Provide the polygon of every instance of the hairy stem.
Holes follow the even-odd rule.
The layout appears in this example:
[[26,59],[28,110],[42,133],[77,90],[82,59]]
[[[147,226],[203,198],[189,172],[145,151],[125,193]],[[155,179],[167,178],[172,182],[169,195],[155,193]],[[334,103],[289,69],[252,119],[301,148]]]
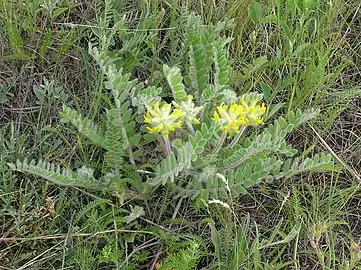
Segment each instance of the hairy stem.
[[164,137],[165,147],[166,152],[166,156],[169,156],[170,155],[172,150],[171,151],[171,146],[170,141],[168,137],[169,136],[162,136]]
[[214,149],[213,154],[214,154],[218,153],[222,146],[226,138],[227,134],[228,133],[224,131],[216,148]]
[[161,146],[163,151],[165,154],[166,156],[167,154],[167,152],[165,144],[161,137],[158,135],[156,135],[158,141]]
[[245,131],[247,127],[248,126],[243,126],[238,134],[234,138],[227,148],[233,148],[237,143]]
[[195,131],[193,127],[192,123],[191,123],[188,121],[186,121],[186,124],[189,130],[193,136],[195,135]]

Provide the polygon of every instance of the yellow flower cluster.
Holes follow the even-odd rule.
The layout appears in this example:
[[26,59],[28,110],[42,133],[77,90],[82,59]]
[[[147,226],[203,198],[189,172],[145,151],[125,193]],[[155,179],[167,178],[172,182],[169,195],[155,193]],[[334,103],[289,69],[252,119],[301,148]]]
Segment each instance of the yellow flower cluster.
[[[198,115],[202,108],[203,107],[196,107],[192,100],[193,98],[190,94],[187,101],[183,101],[178,104],[174,100],[173,103],[176,108],[173,109],[171,104],[156,102],[151,108],[150,106],[144,118],[144,122],[149,124],[147,130],[151,133],[160,133],[165,137],[169,136],[169,133],[174,131],[178,128],[181,128],[184,121],[188,123],[199,124],[199,119],[195,117]],[[234,103],[229,106],[223,103],[218,106],[217,107],[212,119],[218,124],[221,125],[221,129],[225,132],[233,134],[239,133],[242,126],[250,125],[254,126],[263,124],[263,116],[267,110],[264,103],[260,104],[258,99],[251,96],[247,98],[244,94],[241,98],[239,103]]]
[[234,102],[232,105],[228,106],[223,103],[218,106],[217,107],[212,119],[217,123],[221,125],[221,129],[225,132],[238,133],[240,132],[240,127],[243,126],[250,125],[254,126],[263,124],[263,116],[266,111],[265,103],[258,105],[259,101],[255,99],[247,102],[244,94],[240,100],[240,104]]
[[196,107],[192,100],[193,100],[193,96],[192,95],[188,95],[187,97],[187,101],[181,101],[178,105],[178,103],[174,101],[172,102],[174,106],[178,109],[181,109],[184,113],[184,121],[195,124],[199,124],[200,122],[197,116],[202,109],[203,108],[202,106]]
[[259,106],[259,101],[255,99],[252,99],[248,102],[247,102],[244,94],[241,98],[241,103],[244,108],[244,110],[245,114],[249,121],[249,124],[254,126],[263,124],[264,122],[263,115],[264,115],[266,111],[266,107],[264,103],[260,104]]
[[214,115],[212,119],[217,123],[221,125],[221,129],[226,132],[230,131],[236,133],[238,133],[241,125],[247,125],[249,122],[244,112],[244,107],[235,103],[230,106],[228,106],[222,103],[218,106],[217,107],[217,111],[214,112]]
[[197,116],[203,107],[196,107],[192,100],[193,100],[193,95],[188,95],[187,101],[181,101],[179,104],[174,101],[172,102],[176,108],[172,110],[172,106],[171,104],[156,102],[152,107],[148,107],[148,110],[144,118],[144,122],[150,125],[147,129],[149,133],[162,133],[162,135],[167,137],[169,133],[174,131],[178,128],[181,128],[184,121],[188,124],[192,123],[194,124],[198,124],[199,120]]
[[143,121],[151,126],[146,129],[151,133],[156,133],[160,132],[162,135],[168,137],[169,133],[182,126],[182,120],[184,113],[181,109],[172,109],[171,104],[163,103],[165,104],[160,104],[160,102],[156,102],[153,106],[149,108]]

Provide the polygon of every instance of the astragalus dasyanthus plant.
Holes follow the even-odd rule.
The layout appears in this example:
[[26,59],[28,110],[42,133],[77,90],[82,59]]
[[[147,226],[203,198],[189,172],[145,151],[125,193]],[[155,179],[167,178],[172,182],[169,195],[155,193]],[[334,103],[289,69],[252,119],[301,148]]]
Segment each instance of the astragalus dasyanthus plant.
[[137,80],[132,80],[130,74],[123,74],[122,69],[118,67],[106,48],[101,50],[91,46],[89,51],[106,77],[104,96],[106,112],[100,116],[97,124],[73,109],[64,105],[61,115],[63,123],[70,122],[77,128],[78,132],[88,138],[91,144],[104,150],[99,152],[101,164],[94,168],[86,165],[75,171],[42,161],[20,162],[9,166],[15,170],[39,175],[58,184],[82,186],[86,188],[105,188],[118,194],[128,194],[126,190],[136,191],[139,197],[144,198],[160,185],[168,185],[173,191],[175,196],[195,198],[199,196],[205,200],[227,200],[245,192],[248,188],[263,182],[269,182],[282,178],[288,178],[307,171],[321,171],[331,169],[333,164],[331,156],[326,154],[319,154],[306,158],[296,157],[297,150],[286,142],[286,136],[296,128],[317,115],[317,110],[313,110],[290,112],[274,121],[275,104],[265,104],[262,94],[256,91],[239,94],[229,85],[230,67],[227,58],[227,45],[231,40],[220,35],[225,23],[214,26],[194,28],[190,27],[184,43],[188,61],[183,68],[163,65],[164,83],[161,87],[143,84]]

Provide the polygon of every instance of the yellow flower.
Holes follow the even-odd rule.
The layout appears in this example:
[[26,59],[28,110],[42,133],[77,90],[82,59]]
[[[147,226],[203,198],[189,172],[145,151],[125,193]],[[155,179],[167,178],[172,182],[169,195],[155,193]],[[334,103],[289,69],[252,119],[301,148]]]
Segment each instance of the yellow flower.
[[193,96],[192,95],[188,95],[188,97],[187,101],[181,101],[178,105],[178,103],[174,101],[172,102],[175,107],[182,110],[184,113],[184,120],[187,122],[195,124],[199,124],[200,121],[199,120],[197,117],[197,116],[202,109],[203,108],[202,106],[196,107],[192,100],[193,100]]
[[179,109],[172,110],[171,105],[166,103],[161,105],[158,101],[152,107],[148,107],[148,110],[144,118],[144,122],[150,125],[147,129],[149,133],[162,133],[162,135],[167,136],[176,129],[182,127],[182,119],[184,115],[183,111]]
[[223,103],[218,106],[217,105],[217,110],[215,111],[212,119],[217,123],[221,125],[221,129],[225,132],[239,133],[240,129],[240,126],[245,125],[249,122],[244,113],[244,109],[242,105],[235,103],[230,106],[228,106]]
[[257,99],[251,99],[247,101],[246,102],[246,97],[244,94],[241,98],[241,103],[244,108],[244,112],[249,121],[249,124],[254,126],[263,124],[264,122],[263,115],[264,115],[266,111],[266,107],[264,103],[263,102],[260,106],[259,104],[259,100]]

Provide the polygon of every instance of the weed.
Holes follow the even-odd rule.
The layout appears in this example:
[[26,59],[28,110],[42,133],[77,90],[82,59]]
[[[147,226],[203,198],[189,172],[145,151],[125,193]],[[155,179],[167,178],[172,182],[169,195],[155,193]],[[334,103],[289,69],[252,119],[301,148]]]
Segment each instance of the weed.
[[[204,0],[86,1],[59,0],[11,1],[0,0],[0,239],[0,266],[13,269],[344,269],[358,269],[360,264],[358,171],[360,163],[358,146],[360,133],[359,121],[360,31],[360,5],[358,1],[279,1]],[[253,92],[261,93],[268,109],[263,118],[267,125],[248,127],[233,144],[234,137],[222,139],[222,130],[237,130],[221,120],[226,116],[221,101],[230,106],[240,97],[254,97]],[[157,123],[151,119],[146,124],[143,117],[157,102],[170,104],[174,100],[173,111],[191,109],[176,132],[159,128],[164,132],[156,135]],[[316,161],[329,161],[319,152],[330,151],[339,164],[329,173],[305,172],[305,167]],[[275,146],[275,139],[260,141],[259,133],[281,136],[286,148],[268,153],[263,146]],[[310,114],[310,126],[296,127],[294,120],[310,107],[316,108],[319,114]],[[88,53],[88,41],[98,48],[97,64]],[[298,150],[298,157],[287,160],[284,152]],[[8,162],[20,171],[31,171],[34,175],[17,173],[9,169]],[[265,169],[270,183],[256,179]],[[288,177],[277,177],[277,167],[281,161],[280,175],[291,173]],[[25,157],[44,161],[36,164],[26,161]],[[118,99],[128,91],[134,94],[124,100]],[[244,154],[251,155],[247,161],[241,159]],[[40,179],[39,174],[57,183]],[[194,94],[192,101],[185,97],[190,93]],[[155,133],[145,135],[148,127]],[[163,138],[167,131],[170,144]],[[114,111],[122,109],[121,118]],[[251,118],[253,125],[261,119]],[[330,168],[316,166],[317,171]],[[285,128],[292,133],[279,132]],[[120,126],[118,119],[126,120]],[[250,149],[259,149],[256,155]]]

